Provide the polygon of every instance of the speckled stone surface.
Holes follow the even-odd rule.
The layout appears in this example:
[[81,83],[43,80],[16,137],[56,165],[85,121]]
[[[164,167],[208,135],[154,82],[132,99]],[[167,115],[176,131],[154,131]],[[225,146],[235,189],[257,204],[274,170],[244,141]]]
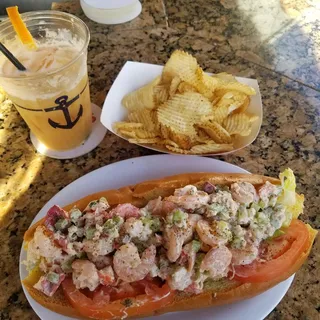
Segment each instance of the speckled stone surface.
[[[301,1],[205,0],[152,0],[142,1],[143,11],[139,17],[126,24],[114,26],[100,25],[88,20],[83,14],[78,2],[54,4],[54,8],[76,14],[88,24],[91,34],[88,61],[92,100],[101,106],[111,85],[124,63],[129,60],[163,64],[175,48],[182,48],[195,55],[199,62],[206,70],[211,72],[226,71],[239,76],[256,78],[259,82],[264,109],[263,125],[256,141],[248,147],[231,155],[219,159],[238,165],[254,173],[276,176],[279,171],[289,166],[295,171],[298,181],[298,189],[307,197],[305,212],[301,218],[316,228],[320,228],[319,199],[320,171],[320,120],[319,49],[319,6],[317,1]],[[28,128],[9,101],[0,93],[0,313],[0,319],[39,319],[30,307],[22,291],[18,273],[19,256],[23,235],[34,217],[44,204],[62,188],[79,177],[95,169],[120,160],[155,153],[131,144],[109,133],[95,150],[84,156],[73,160],[57,160],[44,157],[36,152],[30,142]],[[266,319],[271,320],[303,319],[308,320],[320,319],[320,241],[318,236],[307,262],[297,274],[293,284],[284,298]]]

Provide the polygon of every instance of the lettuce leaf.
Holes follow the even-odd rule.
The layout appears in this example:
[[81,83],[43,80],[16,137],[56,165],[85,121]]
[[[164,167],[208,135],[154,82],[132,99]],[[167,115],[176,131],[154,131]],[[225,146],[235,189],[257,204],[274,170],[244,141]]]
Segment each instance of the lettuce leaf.
[[296,199],[296,191],[295,193],[296,186],[296,182],[295,177],[293,171],[289,168],[280,173],[279,178],[280,178],[283,191],[280,195],[279,200],[280,203],[286,206],[290,206],[295,205]]
[[282,188],[282,192],[278,198],[277,202],[285,206],[286,210],[286,219],[284,223],[283,222],[283,227],[288,227],[293,219],[297,219],[299,215],[303,212],[304,204],[304,195],[300,195],[295,193],[296,187],[296,182],[294,174],[292,170],[288,168],[279,175],[281,182]]
[[304,195],[296,194],[296,199],[295,204],[291,205],[292,206],[287,206],[286,210],[291,212],[292,216],[293,219],[297,219],[299,215],[303,212],[304,206]]

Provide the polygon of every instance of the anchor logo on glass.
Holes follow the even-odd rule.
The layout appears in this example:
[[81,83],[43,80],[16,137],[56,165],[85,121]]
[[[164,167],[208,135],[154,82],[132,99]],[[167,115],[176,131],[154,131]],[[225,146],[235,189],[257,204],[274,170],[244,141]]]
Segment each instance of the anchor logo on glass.
[[65,95],[58,97],[55,101],[56,105],[55,106],[43,109],[31,109],[27,108],[17,105],[19,107],[23,109],[31,111],[40,112],[42,111],[47,112],[62,111],[65,119],[65,123],[60,123],[56,122],[50,118],[48,120],[49,125],[54,128],[65,129],[72,129],[77,123],[83,114],[83,107],[81,103],[76,117],[72,122],[71,116],[69,111],[69,107],[77,100],[78,100],[80,96],[84,91],[86,89],[87,83],[85,86],[79,94],[73,98],[69,100],[67,95]]
[[77,117],[72,121],[69,111],[69,106],[71,106],[79,97],[79,95],[68,101],[68,95],[63,95],[65,96],[61,96],[55,100],[56,106],[50,108],[44,109],[45,112],[49,112],[61,110],[63,112],[66,122],[65,124],[61,124],[56,122],[49,118],[48,123],[54,128],[66,129],[70,129],[74,127],[82,115],[83,113],[83,105],[82,107],[81,103],[78,111]]

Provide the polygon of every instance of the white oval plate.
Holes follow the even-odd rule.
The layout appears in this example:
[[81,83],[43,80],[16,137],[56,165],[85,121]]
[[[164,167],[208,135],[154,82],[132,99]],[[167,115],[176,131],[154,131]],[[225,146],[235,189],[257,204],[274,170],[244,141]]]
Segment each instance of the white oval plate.
[[[113,124],[116,122],[127,120],[127,110],[122,106],[121,101],[125,95],[145,85],[161,74],[163,66],[137,62],[128,61],[124,65],[109,91],[104,103],[100,120],[103,125],[110,131],[116,135],[126,140],[128,140],[118,134],[113,128]],[[239,137],[234,140],[234,149],[231,151],[212,154],[206,154],[206,156],[213,156],[229,154],[241,149],[251,144],[255,140],[259,133],[262,124],[263,114],[261,96],[257,80],[245,78],[237,77],[235,78],[240,82],[246,84],[254,88],[256,92],[256,95],[251,97],[251,101],[247,111],[252,114],[256,115],[260,118],[253,123],[251,134],[246,137]],[[170,151],[164,147],[147,144],[138,144],[138,145],[155,151],[172,154],[178,154]]]
[[[234,165],[213,159],[194,156],[185,157],[181,156],[165,155],[154,155],[150,156],[130,159],[122,161],[103,167],[85,175],[68,185],[57,194],[42,208],[33,221],[32,224],[44,217],[49,208],[55,204],[64,206],[85,196],[102,190],[118,188],[128,185],[135,184],[142,181],[159,178],[170,175],[189,172],[217,172],[240,173],[249,173],[249,172]],[[214,319],[215,320],[260,320],[267,316],[281,300],[290,286],[294,276],[290,278],[256,297],[229,305],[186,312],[178,312],[167,314],[157,317],[157,319],[179,320],[182,316],[184,320],[193,320],[197,318],[204,320]],[[43,307],[34,300],[23,287],[26,296],[30,304],[39,317],[44,320],[70,320],[75,318],[63,316]],[[27,271],[22,263],[26,258],[26,253],[23,249],[24,243],[23,243],[20,256],[20,279],[24,279],[27,275]]]

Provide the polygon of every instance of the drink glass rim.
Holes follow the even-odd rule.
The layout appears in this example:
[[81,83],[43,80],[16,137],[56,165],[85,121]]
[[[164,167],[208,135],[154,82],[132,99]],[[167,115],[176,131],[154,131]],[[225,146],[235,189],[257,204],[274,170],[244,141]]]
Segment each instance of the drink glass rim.
[[[38,19],[54,17],[58,19],[65,18],[68,20],[72,19],[76,21],[79,25],[83,27],[86,35],[84,43],[81,49],[73,59],[66,64],[58,68],[46,73],[42,73],[33,75],[27,75],[22,77],[17,75],[13,76],[3,75],[0,70],[0,78],[5,79],[11,79],[24,81],[30,79],[39,79],[56,74],[67,68],[80,58],[82,54],[86,51],[90,40],[90,32],[88,26],[79,18],[74,15],[67,13],[54,10],[43,10],[41,11],[35,11],[23,13],[21,15],[24,21],[30,21],[36,18]],[[8,28],[12,27],[11,21],[7,18],[2,22],[0,24],[0,42],[1,40],[1,35],[5,33]],[[12,33],[16,33],[13,30]]]

